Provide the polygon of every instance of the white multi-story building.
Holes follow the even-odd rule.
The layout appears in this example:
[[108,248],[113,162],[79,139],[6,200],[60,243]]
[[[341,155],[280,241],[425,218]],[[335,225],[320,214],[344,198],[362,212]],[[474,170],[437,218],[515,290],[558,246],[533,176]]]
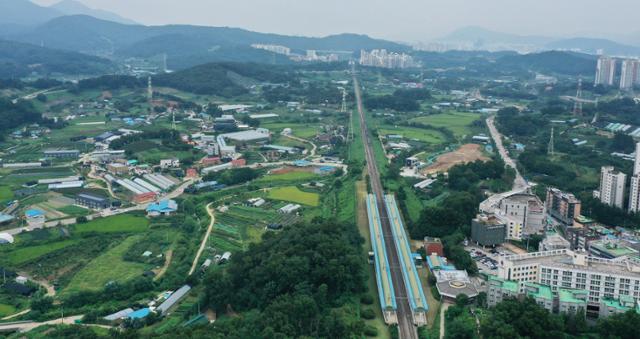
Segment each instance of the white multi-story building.
[[360,64],[366,66],[390,68],[404,68],[415,67],[416,64],[411,56],[404,53],[389,52],[384,49],[375,49],[369,52],[361,49]]
[[636,302],[640,299],[640,264],[633,259],[615,260],[590,257],[584,253],[564,249],[552,251],[537,252],[520,255],[507,256],[499,259],[498,278],[519,282],[520,293],[525,292],[525,284],[531,282],[550,286],[553,292],[566,288],[589,291],[587,302],[590,306],[600,307],[601,301],[631,298]]
[[598,59],[597,63],[597,67],[595,79],[595,85],[599,85],[612,86],[614,83],[616,64],[616,60],[613,58],[603,56]]
[[622,61],[621,71],[620,88],[622,90],[628,90],[632,89],[634,85],[638,83],[638,81],[640,62],[634,59],[627,59]]
[[630,181],[629,212],[640,212],[640,143],[636,143],[636,147],[633,174]]
[[280,54],[288,56],[291,54],[291,49],[285,46],[268,44],[252,44],[251,46],[252,48],[265,50],[273,53]]
[[603,203],[613,207],[623,208],[626,183],[626,174],[615,170],[614,166],[603,166],[601,169],[600,183],[599,190],[594,192],[594,197],[598,199]]
[[544,229],[545,219],[545,213],[544,204],[536,195],[527,193],[517,193],[502,199],[499,204],[499,211],[496,216],[505,223],[507,227],[506,238],[514,240],[521,240],[525,236],[542,233]]

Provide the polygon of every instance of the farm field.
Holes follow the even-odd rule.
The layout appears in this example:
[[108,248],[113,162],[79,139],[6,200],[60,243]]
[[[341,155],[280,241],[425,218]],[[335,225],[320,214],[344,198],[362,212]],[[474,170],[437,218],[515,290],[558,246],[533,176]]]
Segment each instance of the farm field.
[[0,303],[0,317],[2,317],[13,314],[17,311],[16,310],[12,305],[4,304]]
[[127,214],[123,214],[105,218],[101,218],[82,224],[76,225],[75,232],[82,234],[83,233],[89,233],[93,232],[102,233],[137,233],[145,231],[148,227],[149,221],[144,217]]
[[6,254],[2,255],[7,257],[2,259],[5,260],[12,265],[18,266],[25,263],[45,255],[56,251],[76,244],[80,242],[80,240],[66,240],[64,241],[56,242],[48,244],[19,248]]
[[319,194],[301,191],[301,190],[294,186],[289,186],[285,187],[282,187],[270,189],[268,194],[268,198],[275,200],[287,201],[315,207],[319,205]]
[[429,125],[436,127],[443,127],[450,130],[458,137],[469,134],[470,132],[469,126],[476,120],[480,119],[482,117],[475,113],[457,112],[453,111],[439,114],[433,114],[412,119],[411,122],[416,122]]
[[405,138],[410,139],[414,139],[425,143],[434,144],[438,144],[446,142],[446,137],[440,132],[435,130],[418,128],[415,127],[397,126],[384,125],[378,128],[378,134],[380,135],[397,134],[401,135]]
[[124,282],[142,274],[146,268],[145,264],[124,261],[123,256],[131,246],[141,239],[141,236],[133,236],[128,238],[95,259],[74,276],[70,283],[64,291],[66,292],[89,291],[101,290],[108,281],[115,281]]

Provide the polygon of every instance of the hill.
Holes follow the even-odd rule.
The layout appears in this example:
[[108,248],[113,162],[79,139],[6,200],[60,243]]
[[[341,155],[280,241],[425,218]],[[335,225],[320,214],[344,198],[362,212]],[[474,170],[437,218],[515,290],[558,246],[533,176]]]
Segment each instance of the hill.
[[111,21],[119,23],[133,25],[138,24],[132,20],[123,17],[117,14],[108,11],[96,9],[91,8],[77,1],[71,0],[63,0],[49,7],[65,15],[86,15],[94,17],[99,19]]
[[260,82],[279,83],[286,83],[294,80],[293,74],[289,73],[284,69],[277,67],[266,65],[250,63],[210,63],[201,65],[173,73],[165,74],[154,77],[154,84],[161,86],[166,86],[198,94],[216,95],[224,97],[229,97],[248,93],[247,84]]
[[635,56],[640,55],[640,47],[622,44],[606,39],[584,38],[573,38],[567,39],[559,40],[546,44],[546,47],[550,49],[558,49],[575,50],[591,54],[597,54],[599,50],[603,50],[605,54],[623,56]]
[[[34,44],[44,43],[48,47],[78,51],[89,54],[102,55],[125,59],[129,57],[146,57],[167,53],[169,68],[182,69],[205,62],[220,61],[247,61],[260,62],[273,61],[273,54],[262,50],[256,50],[250,47],[254,43],[284,45],[296,51],[313,50],[357,52],[361,49],[384,48],[394,51],[409,50],[407,46],[384,40],[373,39],[365,35],[343,34],[320,38],[296,37],[273,34],[259,33],[237,28],[182,25],[155,26],[125,25],[109,21],[101,20],[88,16],[67,16],[54,19],[24,34],[13,35],[12,39]],[[287,62],[286,58],[276,58],[275,62]]]
[[519,70],[524,71],[533,71],[547,73],[553,73],[569,75],[591,74],[596,67],[596,56],[571,52],[552,51],[547,52],[526,54],[522,55],[510,55],[499,58],[495,63],[505,69]]
[[111,61],[94,56],[85,55],[77,52],[56,50],[41,47],[33,45],[9,41],[0,40],[0,78],[7,78],[22,77],[34,74],[41,76],[46,76],[54,74],[87,75],[94,75],[114,71],[115,67]]
[[0,24],[5,25],[9,25],[32,26],[42,24],[54,18],[64,15],[64,14],[53,8],[43,7],[26,0],[2,0],[0,3]]

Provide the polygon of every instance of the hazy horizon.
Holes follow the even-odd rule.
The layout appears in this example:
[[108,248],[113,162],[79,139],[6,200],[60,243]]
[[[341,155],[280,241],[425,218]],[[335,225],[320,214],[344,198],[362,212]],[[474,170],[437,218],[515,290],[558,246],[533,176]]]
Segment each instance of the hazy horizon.
[[[570,0],[562,1],[542,0],[526,3],[503,0],[488,0],[470,3],[466,0],[451,0],[445,3],[428,0],[420,2],[409,0],[384,1],[380,0],[352,0],[347,2],[336,0],[315,1],[307,0],[236,0],[232,2],[216,0],[183,0],[178,3],[171,0],[77,0],[92,8],[107,10],[146,25],[183,24],[236,27],[256,31],[289,35],[322,36],[343,33],[358,33],[391,40],[410,42],[426,42],[443,36],[463,27],[477,26],[495,31],[523,35],[541,35],[555,37],[588,36],[624,40],[633,34],[640,35],[640,23],[635,19],[640,10],[640,3],[629,0],[611,0],[606,3],[594,0]],[[60,0],[33,0],[38,4],[50,5]]]

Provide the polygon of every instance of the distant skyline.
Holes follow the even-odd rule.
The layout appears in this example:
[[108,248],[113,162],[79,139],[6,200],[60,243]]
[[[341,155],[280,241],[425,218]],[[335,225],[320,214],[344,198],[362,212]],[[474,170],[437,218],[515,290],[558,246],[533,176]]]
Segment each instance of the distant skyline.
[[[426,42],[446,35],[457,29],[469,26],[477,26],[496,31],[524,35],[541,35],[555,37],[588,36],[624,40],[634,35],[640,38],[640,22],[636,19],[640,10],[640,1],[630,0],[528,0],[521,1],[505,0],[449,0],[445,1],[423,0],[215,0],[77,0],[90,7],[111,11],[140,23],[148,25],[184,24],[237,27],[255,31],[290,35],[321,36],[343,33],[367,34],[373,37],[406,42]],[[37,4],[48,5],[58,2],[58,0],[34,0]]]

